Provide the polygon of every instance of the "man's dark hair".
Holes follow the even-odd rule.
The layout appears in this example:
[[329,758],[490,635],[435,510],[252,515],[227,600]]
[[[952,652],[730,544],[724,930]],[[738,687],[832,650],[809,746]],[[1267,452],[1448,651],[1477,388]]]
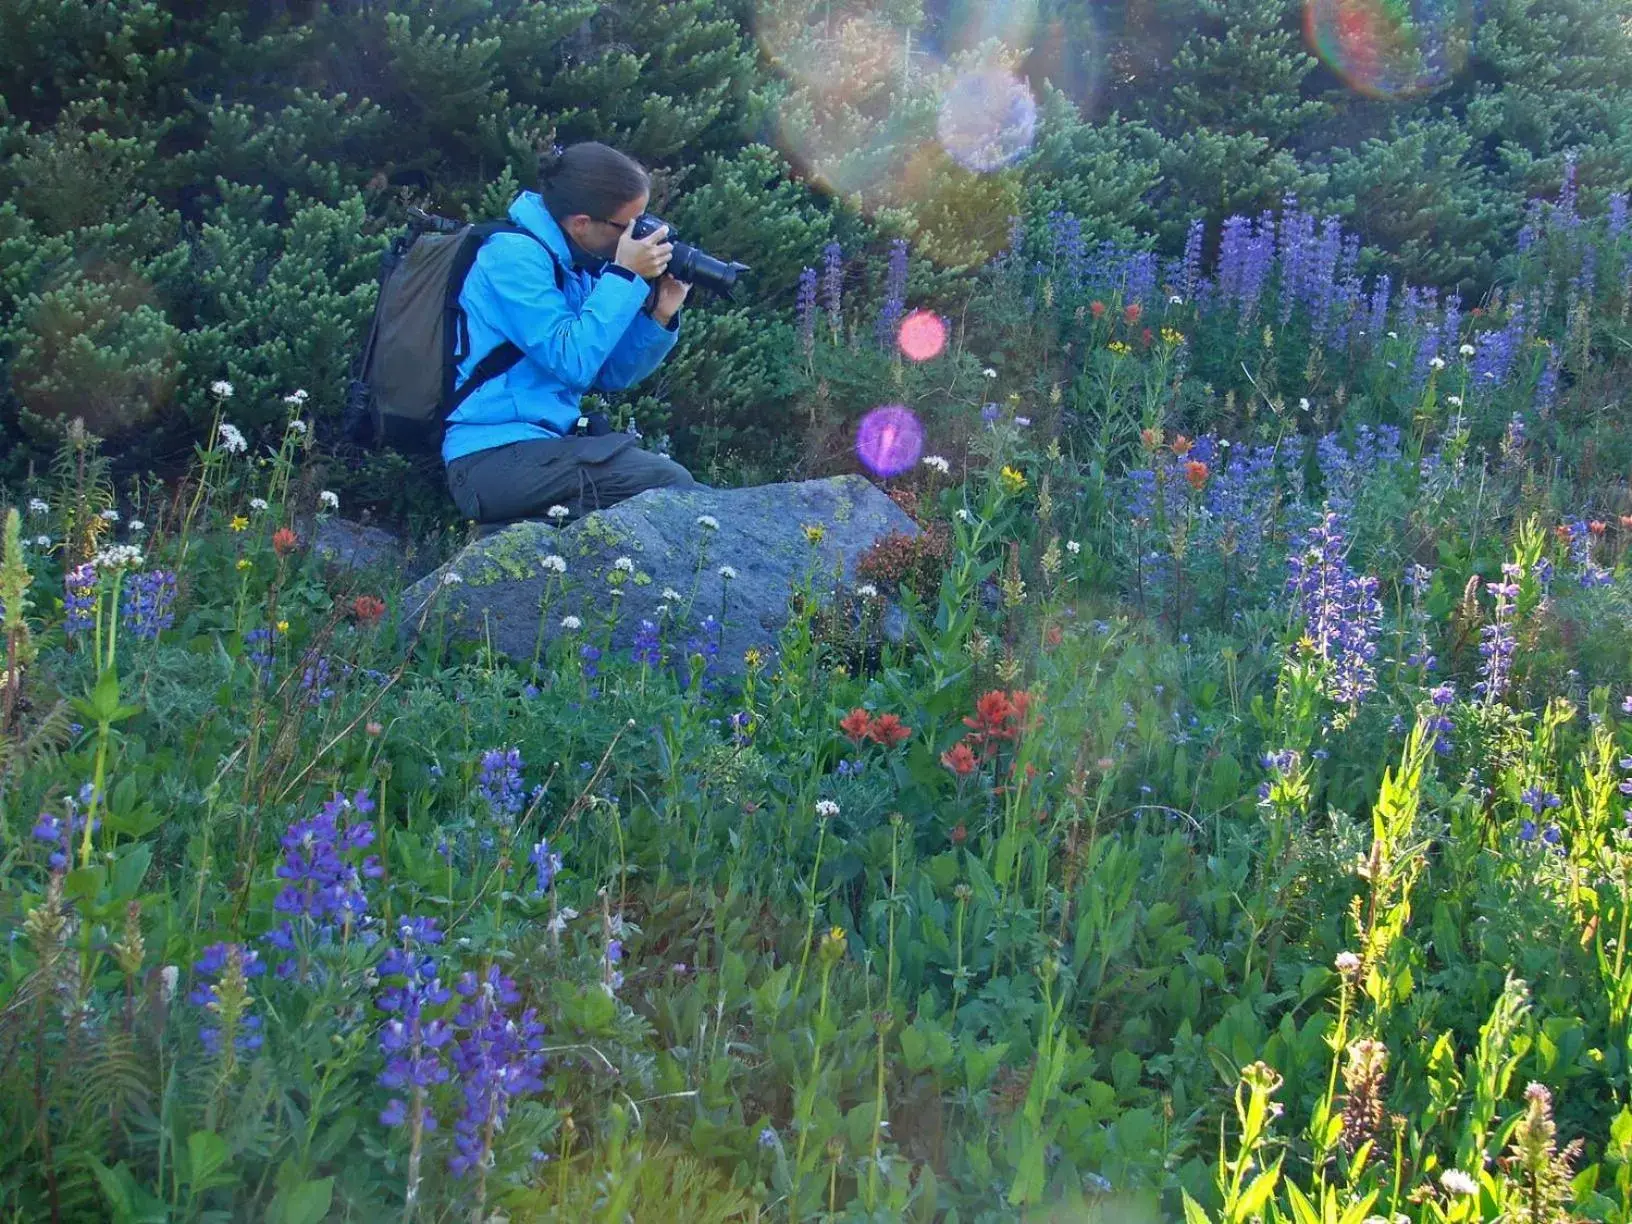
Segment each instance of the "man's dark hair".
[[596,219],[607,219],[620,208],[650,190],[650,178],[644,167],[625,154],[601,142],[579,142],[559,151],[553,148],[541,155],[539,162],[539,192],[549,213],[558,221],[580,212]]

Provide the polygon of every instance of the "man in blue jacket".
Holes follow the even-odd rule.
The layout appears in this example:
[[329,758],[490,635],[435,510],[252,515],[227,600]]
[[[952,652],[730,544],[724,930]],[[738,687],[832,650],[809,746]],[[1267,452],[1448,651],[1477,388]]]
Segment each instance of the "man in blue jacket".
[[696,486],[685,467],[638,447],[632,434],[615,432],[590,437],[579,431],[581,396],[587,391],[619,391],[636,385],[658,366],[677,342],[680,309],[691,287],[666,274],[672,250],[663,227],[643,239],[632,238],[632,225],[649,203],[649,177],[638,163],[608,146],[591,142],[572,146],[541,161],[540,191],[521,193],[509,209],[510,219],[528,234],[496,233],[481,246],[459,298],[469,330],[468,355],[458,368],[455,386],[463,382],[483,356],[508,339],[524,353],[521,361],[471,394],[447,419],[442,449],[450,491],[462,514],[484,525],[545,516],[561,524],[650,488]]

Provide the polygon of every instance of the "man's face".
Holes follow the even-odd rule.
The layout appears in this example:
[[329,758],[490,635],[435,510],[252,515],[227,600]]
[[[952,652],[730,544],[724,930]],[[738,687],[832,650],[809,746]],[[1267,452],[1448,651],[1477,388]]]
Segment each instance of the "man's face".
[[586,214],[573,214],[566,219],[566,229],[575,242],[586,251],[601,258],[609,260],[615,256],[621,235],[646,209],[650,194],[644,194],[604,218],[592,217]]

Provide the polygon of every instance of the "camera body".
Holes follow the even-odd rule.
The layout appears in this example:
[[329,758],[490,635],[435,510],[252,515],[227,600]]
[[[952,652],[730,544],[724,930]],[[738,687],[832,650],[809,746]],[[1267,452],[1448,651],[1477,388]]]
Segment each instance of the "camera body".
[[[678,280],[707,290],[729,300],[739,274],[750,270],[747,265],[719,260],[691,245],[678,240],[675,229],[671,226],[665,240],[672,244],[672,257],[666,273]],[[632,232],[634,238],[645,238],[667,223],[655,214],[645,213],[635,220]]]

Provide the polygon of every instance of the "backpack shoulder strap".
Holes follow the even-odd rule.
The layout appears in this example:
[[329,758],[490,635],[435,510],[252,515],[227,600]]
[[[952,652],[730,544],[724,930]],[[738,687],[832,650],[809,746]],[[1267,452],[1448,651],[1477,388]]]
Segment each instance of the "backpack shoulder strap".
[[[458,304],[464,281],[483,243],[494,234],[503,233],[519,234],[534,240],[551,260],[557,289],[564,292],[565,271],[553,250],[542,240],[526,229],[507,222],[487,222],[472,226],[473,236],[450,278],[448,300],[451,313],[448,333],[450,337],[462,329],[468,344],[468,328]],[[457,357],[446,364],[447,378],[444,418],[454,412],[480,387],[507,372],[522,359],[523,353],[513,342],[505,340],[485,355],[473,369],[469,377],[455,390],[452,384],[456,376]]]

